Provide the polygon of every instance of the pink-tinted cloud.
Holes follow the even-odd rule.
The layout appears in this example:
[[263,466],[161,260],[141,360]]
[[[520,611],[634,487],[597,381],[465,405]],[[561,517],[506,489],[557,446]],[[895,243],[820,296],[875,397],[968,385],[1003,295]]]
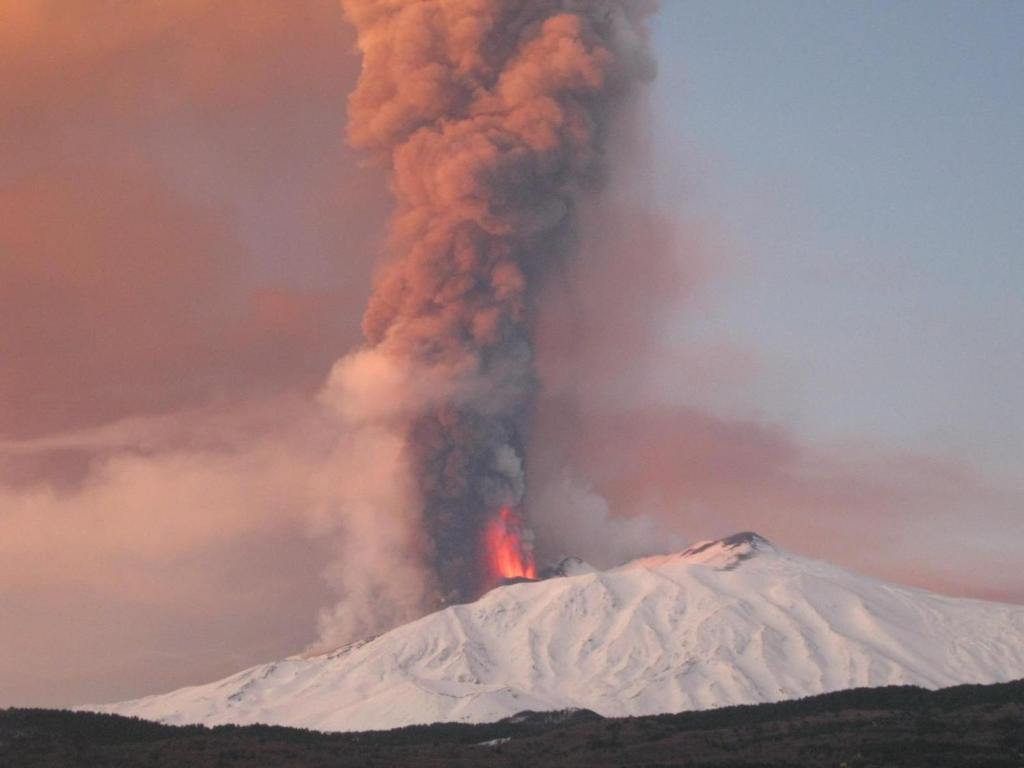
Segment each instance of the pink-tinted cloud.
[[309,519],[298,512],[309,476],[266,443],[270,433],[298,451],[310,444],[289,432],[290,391],[311,399],[333,363],[355,340],[388,204],[381,174],[357,165],[344,144],[345,98],[357,71],[353,40],[335,0],[184,0],[172,3],[15,0],[0,5],[0,309],[0,603],[0,700],[7,703],[71,703],[140,693],[196,680],[300,649],[314,637],[317,611],[333,599],[321,573],[330,559],[330,536],[309,537]]
[[[337,645],[417,617],[427,580],[415,551],[414,507],[407,502],[400,442],[387,432],[349,423],[326,396],[322,405],[301,396],[213,406],[159,418],[141,418],[68,435],[0,443],[0,471],[8,458],[46,460],[54,451],[80,455],[88,463],[77,478],[62,484],[47,482],[0,483],[0,613],[11,618],[0,626],[0,695],[5,703],[66,703],[123,697],[198,680],[199,669],[226,673],[259,660],[298,652],[316,638],[318,617],[324,626],[323,640]],[[111,624],[115,607],[121,618]],[[116,624],[130,625],[120,634]]]
[[314,0],[296,4],[194,0],[170,4],[17,0],[0,11],[0,211],[0,353],[6,362],[0,374],[0,435],[30,435],[225,397],[318,385],[333,360],[358,337],[358,325],[386,204],[380,176],[356,166],[343,144],[344,94],[355,79],[353,40],[334,1]]
[[1020,493],[999,486],[970,467],[947,460],[863,446],[823,446],[805,443],[789,431],[750,421],[728,420],[683,406],[625,409],[583,407],[571,421],[559,421],[552,413],[565,410],[552,401],[550,426],[572,436],[561,441],[562,465],[573,468],[621,514],[648,515],[665,527],[693,538],[713,537],[751,528],[795,551],[831,560],[862,571],[961,594],[988,595],[996,586],[1000,594],[1021,594],[1020,584],[1009,568],[1014,554],[999,538],[1023,533],[1017,512],[1024,503]]

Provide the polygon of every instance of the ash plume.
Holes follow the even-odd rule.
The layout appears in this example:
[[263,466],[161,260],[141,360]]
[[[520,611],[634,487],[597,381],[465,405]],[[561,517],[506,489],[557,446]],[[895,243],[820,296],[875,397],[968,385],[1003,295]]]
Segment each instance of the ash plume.
[[397,204],[389,237],[389,260],[378,279],[363,320],[365,347],[337,363],[327,391],[349,421],[379,436],[386,432],[404,446],[406,476],[396,482],[411,488],[408,501],[422,516],[416,548],[431,577],[434,601],[474,599],[489,576],[479,553],[485,523],[504,507],[521,508],[526,489],[524,452],[537,383],[532,340],[536,303],[547,268],[573,245],[575,201],[582,191],[600,186],[604,175],[602,155],[610,115],[634,85],[654,75],[641,23],[650,5],[622,0],[342,0],[342,7],[356,30],[364,67],[349,101],[349,143],[371,153],[388,167]]

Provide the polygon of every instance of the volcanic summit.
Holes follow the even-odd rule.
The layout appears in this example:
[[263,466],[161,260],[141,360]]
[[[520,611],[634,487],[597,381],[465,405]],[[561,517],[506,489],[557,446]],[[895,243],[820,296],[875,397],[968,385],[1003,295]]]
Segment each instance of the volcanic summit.
[[907,684],[936,688],[962,683],[991,683],[1024,677],[1024,606],[949,597],[857,575],[832,565],[788,553],[757,534],[747,532],[695,545],[682,552],[639,559],[606,571],[594,570],[577,560],[564,561],[562,575],[495,588],[473,603],[454,605],[377,636],[317,657],[296,657],[257,666],[217,682],[92,709],[172,723],[237,724],[268,723],[332,731],[370,730],[441,721],[487,722],[528,710],[589,709],[606,716],[642,715],[773,701],[856,687]]

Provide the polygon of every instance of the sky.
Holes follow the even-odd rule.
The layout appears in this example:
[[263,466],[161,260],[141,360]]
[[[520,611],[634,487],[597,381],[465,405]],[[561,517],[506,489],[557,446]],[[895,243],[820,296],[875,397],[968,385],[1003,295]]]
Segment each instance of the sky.
[[[1024,8],[1016,2],[665,2],[650,23],[659,69],[634,135],[613,163],[629,206],[583,210],[581,275],[589,332],[574,362],[608,381],[579,394],[580,422],[562,422],[557,396],[540,404],[541,436],[572,432],[564,454],[588,482],[548,485],[535,510],[576,510],[536,521],[539,536],[597,560],[622,556],[601,548],[610,537],[640,552],[653,541],[688,541],[753,528],[784,547],[868,573],[958,595],[1024,602],[1024,387],[1024,259],[1024,60],[1018,51]],[[351,34],[333,0],[185,0],[163,5],[0,0],[0,502],[0,704],[60,705],[118,699],[205,681],[306,647],[316,634],[317,613],[345,590],[337,541],[353,532],[329,518],[330,487],[355,474],[332,459],[329,425],[309,410],[334,361],[354,345],[390,208],[384,174],[344,144],[345,101],[358,73]],[[558,395],[559,367],[557,338],[541,340],[542,370]]]
[[1024,104],[1016,96],[1024,83],[1024,61],[1017,44],[1024,21],[1024,8],[1016,2],[863,2],[709,3],[675,0],[664,4],[654,31],[661,64],[653,111],[663,171],[658,190],[669,205],[682,168],[698,168],[698,177],[685,181],[685,204],[705,206],[737,250],[737,261],[700,323],[702,333],[729,335],[755,350],[768,369],[749,399],[766,412],[821,440],[856,436],[970,459],[1019,480],[1024,438],[1023,352],[1024,204]]

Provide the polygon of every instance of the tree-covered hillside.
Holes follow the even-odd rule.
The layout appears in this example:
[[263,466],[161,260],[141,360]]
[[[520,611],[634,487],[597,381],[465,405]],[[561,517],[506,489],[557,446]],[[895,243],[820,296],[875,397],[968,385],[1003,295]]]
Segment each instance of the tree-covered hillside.
[[934,692],[908,687],[853,690],[782,703],[627,719],[604,719],[590,712],[526,713],[499,723],[482,725],[446,724],[405,728],[384,732],[329,734],[268,726],[175,727],[115,716],[53,710],[13,709],[0,711],[0,766],[7,768],[122,768],[135,767],[254,768],[286,766],[290,768],[509,766],[567,768],[701,766],[820,766],[858,768],[890,766],[1024,768],[1024,681],[988,686],[961,686]]

